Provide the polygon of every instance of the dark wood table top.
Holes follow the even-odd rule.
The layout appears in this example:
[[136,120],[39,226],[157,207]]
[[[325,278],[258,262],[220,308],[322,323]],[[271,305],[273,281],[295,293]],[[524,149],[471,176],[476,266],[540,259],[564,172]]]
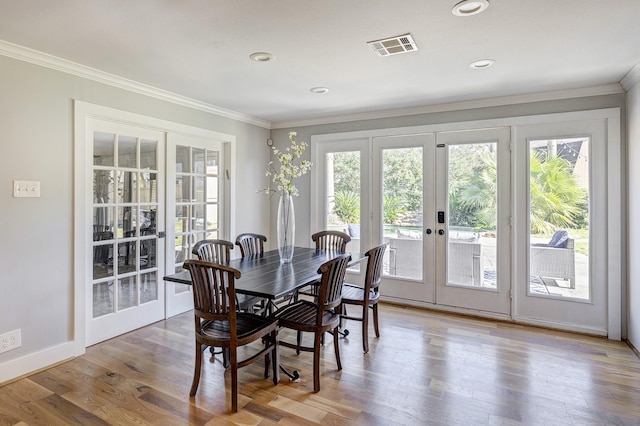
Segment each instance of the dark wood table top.
[[[322,264],[343,253],[327,250],[318,250],[314,248],[295,247],[293,261],[288,264],[281,264],[277,250],[268,251],[261,255],[248,256],[244,258],[233,259],[225,264],[241,271],[241,276],[235,283],[236,293],[257,296],[270,299],[277,299],[318,279],[320,275],[317,271]],[[165,276],[163,280],[191,285],[191,278],[188,271],[182,271],[174,274]],[[347,253],[353,256],[350,265],[354,265],[366,259],[363,253]]]

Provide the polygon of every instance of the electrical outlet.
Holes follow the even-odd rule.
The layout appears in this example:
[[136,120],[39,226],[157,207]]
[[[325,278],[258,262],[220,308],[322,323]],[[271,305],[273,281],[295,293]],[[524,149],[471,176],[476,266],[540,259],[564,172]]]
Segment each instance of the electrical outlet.
[[6,352],[17,348],[21,346],[21,328],[16,330],[12,331],[0,335],[0,353]]

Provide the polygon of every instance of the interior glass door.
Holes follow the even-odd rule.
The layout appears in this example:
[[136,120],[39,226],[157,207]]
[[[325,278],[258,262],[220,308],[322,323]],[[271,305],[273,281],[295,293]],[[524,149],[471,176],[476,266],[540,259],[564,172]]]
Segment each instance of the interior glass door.
[[[181,271],[184,260],[194,257],[192,249],[196,242],[206,239],[217,239],[227,237],[222,229],[224,209],[222,204],[224,183],[220,173],[223,169],[222,141],[218,141],[170,134],[167,154],[169,166],[168,181],[172,183],[168,188],[167,194],[170,201],[168,208],[168,221],[171,225],[167,233],[168,250],[167,255],[167,264],[172,273]],[[187,311],[193,307],[193,300],[190,286],[176,283],[167,283],[167,317]]]
[[161,238],[164,230],[164,197],[163,156],[164,134],[134,127],[94,122],[92,134],[92,175],[92,280],[87,302],[87,344],[99,342],[158,320],[164,318],[164,289],[162,278],[164,271],[164,246]]

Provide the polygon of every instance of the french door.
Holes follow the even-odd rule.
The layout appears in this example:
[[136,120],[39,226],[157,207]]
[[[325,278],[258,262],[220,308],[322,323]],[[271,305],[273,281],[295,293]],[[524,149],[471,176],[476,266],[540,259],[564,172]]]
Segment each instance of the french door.
[[318,174],[325,177],[316,180],[318,193],[323,194],[320,209],[323,213],[315,220],[316,228],[334,228],[349,232],[352,238],[347,250],[365,250],[381,242],[388,244],[384,260],[384,284],[380,290],[387,299],[409,304],[450,306],[503,315],[510,313],[509,204],[509,129],[491,129],[462,132],[427,133],[324,142],[317,148],[315,156]]
[[164,230],[164,133],[136,127],[97,120],[88,120],[90,144],[92,184],[86,187],[91,190],[92,261],[86,294],[87,345],[99,342],[164,318],[164,287],[162,281],[164,270],[164,244],[162,238]]
[[377,204],[383,213],[378,228],[383,230],[383,241],[389,243],[388,269],[385,275],[390,284],[380,291],[390,298],[431,303],[439,305],[505,315],[510,314],[509,245],[510,237],[509,216],[509,130],[504,128],[495,129],[396,136],[373,138],[374,160],[373,173],[379,184]]

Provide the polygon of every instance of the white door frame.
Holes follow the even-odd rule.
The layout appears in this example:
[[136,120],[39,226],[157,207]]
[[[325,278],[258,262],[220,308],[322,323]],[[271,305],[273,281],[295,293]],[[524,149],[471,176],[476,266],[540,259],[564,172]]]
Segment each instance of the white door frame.
[[[73,256],[74,270],[73,276],[74,308],[74,326],[73,330],[74,354],[80,355],[85,353],[86,343],[86,284],[90,271],[86,262],[86,253],[90,251],[88,230],[91,224],[91,219],[86,213],[86,206],[91,200],[87,198],[87,185],[91,185],[92,181],[90,171],[86,163],[87,152],[91,139],[87,139],[87,120],[94,119],[142,127],[167,133],[179,133],[212,139],[223,140],[229,143],[230,163],[225,174],[230,182],[230,193],[226,194],[230,213],[228,223],[230,235],[234,235],[236,227],[235,220],[235,214],[236,140],[235,136],[160,119],[76,100],[74,100],[74,204],[73,208],[74,222],[74,252]],[[163,276],[166,271],[159,271],[159,276]],[[166,150],[166,145],[162,145],[159,149]]]

